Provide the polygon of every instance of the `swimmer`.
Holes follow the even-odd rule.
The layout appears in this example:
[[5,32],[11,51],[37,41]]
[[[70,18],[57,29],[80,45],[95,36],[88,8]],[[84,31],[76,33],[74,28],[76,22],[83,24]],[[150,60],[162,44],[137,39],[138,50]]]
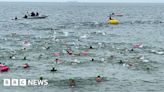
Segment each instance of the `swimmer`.
[[92,61],[94,61],[93,57],[91,60]]
[[11,59],[12,59],[13,56],[8,57]]
[[24,68],[28,68],[30,66],[26,63],[21,66]]
[[133,47],[130,51],[134,51]]
[[69,79],[69,86],[72,87],[76,86],[75,80],[73,79]]
[[90,45],[90,49],[93,49],[92,45],[91,47]]
[[43,77],[40,77],[39,80],[43,80]]
[[11,20],[18,20],[17,15],[16,17]]
[[109,57],[113,59],[114,57],[114,55],[112,55]]
[[48,49],[46,50],[50,49],[49,45],[46,49]]
[[15,56],[13,55],[8,58],[12,59],[15,59]]
[[51,70],[51,72],[56,72],[58,70],[53,67]]
[[150,70],[149,66],[148,68],[147,66],[146,70]]
[[15,21],[16,20],[19,18],[15,17]]
[[121,60],[117,63],[122,64],[123,64],[123,61]]
[[96,79],[97,82],[101,82],[103,78],[99,76],[97,76]]
[[25,51],[26,51],[26,48],[24,48],[20,50]]
[[59,59],[55,59],[55,62],[58,63],[59,61]]
[[23,60],[27,60],[26,55],[23,59]]

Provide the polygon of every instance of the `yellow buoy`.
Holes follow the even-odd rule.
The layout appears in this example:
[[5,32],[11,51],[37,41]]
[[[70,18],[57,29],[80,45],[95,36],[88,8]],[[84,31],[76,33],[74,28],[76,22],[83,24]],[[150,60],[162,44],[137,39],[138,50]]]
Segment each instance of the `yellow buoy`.
[[119,21],[115,19],[111,19],[113,20],[108,20],[108,24],[112,24],[115,25],[119,24]]

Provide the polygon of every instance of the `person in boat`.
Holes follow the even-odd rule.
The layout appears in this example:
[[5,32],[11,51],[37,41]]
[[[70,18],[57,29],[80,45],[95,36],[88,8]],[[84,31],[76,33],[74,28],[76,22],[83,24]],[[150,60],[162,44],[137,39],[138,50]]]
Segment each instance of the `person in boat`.
[[114,20],[111,18],[111,14],[109,17],[109,20]]
[[36,16],[39,16],[39,14],[40,13],[36,12]]
[[31,12],[31,16],[35,16],[35,13],[33,12]]
[[113,20],[112,19],[110,15],[109,20]]
[[29,16],[26,15],[22,18],[27,18]]
[[113,20],[115,19],[112,19],[112,15],[115,15],[115,13],[113,13],[109,15],[109,20]]

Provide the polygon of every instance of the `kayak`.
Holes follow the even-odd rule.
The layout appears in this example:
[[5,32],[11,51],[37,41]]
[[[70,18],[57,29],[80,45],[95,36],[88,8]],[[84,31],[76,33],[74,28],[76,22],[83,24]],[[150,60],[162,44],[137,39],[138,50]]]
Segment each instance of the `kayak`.
[[119,14],[115,14],[115,16],[120,16],[120,17],[124,15]]
[[120,14],[112,14],[112,16],[119,16],[120,17],[124,15]]
[[108,20],[108,24],[112,24],[115,25],[119,24],[119,21],[115,19],[111,19],[113,20]]
[[43,15],[39,16],[26,16],[28,17],[24,19],[44,19],[48,17],[49,16]]
[[112,16],[120,16],[120,17],[124,15],[120,14],[115,14]]
[[9,70],[9,67],[2,64],[0,64],[0,72],[5,72]]

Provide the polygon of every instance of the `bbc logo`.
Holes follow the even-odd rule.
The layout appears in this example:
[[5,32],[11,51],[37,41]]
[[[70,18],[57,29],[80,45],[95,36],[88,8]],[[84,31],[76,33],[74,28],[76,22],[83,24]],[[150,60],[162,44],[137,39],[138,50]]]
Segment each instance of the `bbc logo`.
[[3,85],[6,86],[26,86],[26,81],[27,83],[26,79],[4,79],[3,81]]

